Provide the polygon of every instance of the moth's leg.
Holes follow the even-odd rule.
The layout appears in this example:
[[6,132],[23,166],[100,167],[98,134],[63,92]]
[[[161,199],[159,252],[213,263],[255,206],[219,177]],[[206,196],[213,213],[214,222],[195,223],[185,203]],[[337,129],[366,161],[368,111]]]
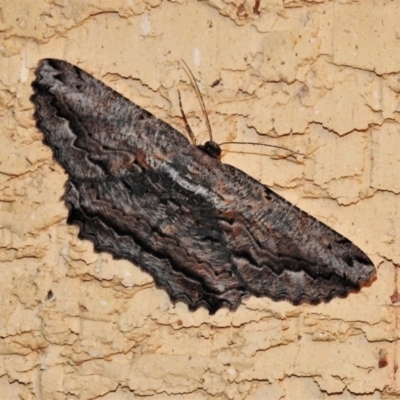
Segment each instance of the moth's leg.
[[181,97],[180,93],[178,90],[178,95],[180,108],[182,115],[183,120],[185,124],[185,127],[187,131],[189,136],[193,143],[193,145],[196,145],[196,139],[192,130],[191,129],[190,125],[189,125],[182,106]]

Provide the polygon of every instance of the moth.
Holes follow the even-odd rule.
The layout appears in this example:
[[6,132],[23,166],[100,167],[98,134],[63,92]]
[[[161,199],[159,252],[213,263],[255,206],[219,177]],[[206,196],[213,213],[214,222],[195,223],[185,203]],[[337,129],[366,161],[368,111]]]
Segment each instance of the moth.
[[130,260],[152,276],[157,286],[167,292],[172,302],[184,301],[191,311],[203,306],[213,314],[223,306],[233,310],[248,296],[266,296],[276,301],[286,300],[294,304],[327,302],[336,297],[343,297],[374,280],[375,267],[367,255],[347,239],[240,170],[220,161],[220,148],[213,140],[199,146],[193,145],[178,131],[79,68],[61,60],[44,58],[39,64],[33,84],[34,93],[31,99],[34,103],[37,126],[43,133],[45,143],[51,147],[55,158],[69,175],[63,198],[69,211],[68,223],[79,226],[80,238],[90,240],[97,251],[111,253],[114,257]]

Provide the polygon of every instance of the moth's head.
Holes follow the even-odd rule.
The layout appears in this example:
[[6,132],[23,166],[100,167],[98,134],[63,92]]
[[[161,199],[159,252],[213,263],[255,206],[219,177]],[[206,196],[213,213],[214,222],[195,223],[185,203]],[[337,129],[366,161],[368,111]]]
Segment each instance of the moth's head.
[[198,147],[198,148],[207,154],[211,157],[217,159],[219,159],[221,154],[221,149],[219,145],[215,142],[211,140],[212,141],[208,141],[203,145],[196,146]]

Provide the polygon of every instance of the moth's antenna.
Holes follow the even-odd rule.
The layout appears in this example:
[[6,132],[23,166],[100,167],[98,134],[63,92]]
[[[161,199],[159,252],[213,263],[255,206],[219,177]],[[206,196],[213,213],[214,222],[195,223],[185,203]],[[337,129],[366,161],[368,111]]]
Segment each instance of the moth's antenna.
[[204,102],[203,98],[200,91],[194,76],[192,72],[185,61],[181,60],[184,64],[189,74],[190,79],[200,100],[202,108],[203,113],[206,121],[208,131],[210,136],[210,140],[213,141],[211,126],[209,120]]
[[182,105],[180,92],[178,90],[178,96],[180,108],[183,120],[187,131],[194,145],[196,145],[196,138],[187,120],[185,113],[184,113]]
[[222,142],[224,143],[219,143],[219,146],[222,146],[228,144],[236,144],[247,145],[245,144],[252,145],[258,145],[280,149],[296,154],[304,156],[306,155],[303,153],[297,152],[293,150],[280,146],[268,144],[251,142]]
[[[192,84],[200,100],[203,113],[205,118],[211,141],[213,142],[212,131],[208,116],[202,95],[198,86],[195,78],[191,70],[185,61],[181,60],[185,66]],[[294,154],[305,156],[305,154],[298,152],[292,150],[284,147],[274,145],[258,143],[250,142],[224,142],[217,145],[222,146],[228,144],[241,144],[258,145],[280,149],[290,152]],[[183,110],[181,101],[181,97],[179,91],[178,92],[179,102],[182,115],[187,131],[194,144],[196,145],[196,139],[194,134],[189,125]]]

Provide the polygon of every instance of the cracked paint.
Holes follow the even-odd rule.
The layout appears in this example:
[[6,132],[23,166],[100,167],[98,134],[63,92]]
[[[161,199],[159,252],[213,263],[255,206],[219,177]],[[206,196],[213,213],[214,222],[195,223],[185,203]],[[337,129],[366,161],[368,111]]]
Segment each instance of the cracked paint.
[[[399,278],[400,253],[400,165],[399,148],[400,72],[399,11],[396,2],[381,0],[359,2],[287,0],[128,1],[46,1],[0,0],[0,131],[0,261],[0,397],[6,399],[92,399],[121,400],[134,398],[194,400],[227,399],[242,400],[286,399],[363,400],[392,399],[400,397],[400,322]],[[171,304],[165,292],[157,289],[150,277],[128,262],[94,252],[91,243],[77,239],[77,228],[66,225],[67,211],[61,199],[67,176],[53,160],[33,122],[30,83],[39,59],[46,57],[61,58],[80,66],[185,134],[176,92],[181,91],[185,113],[200,143],[208,137],[199,102],[180,61],[185,60],[195,75],[203,95],[216,141],[257,142],[282,146],[305,154],[296,159],[284,152],[256,146],[225,145],[223,161],[237,166],[355,242],[372,258],[378,269],[378,279],[359,293],[326,304],[294,306],[251,297],[233,313],[222,309],[211,317],[203,308],[193,313],[183,303]]]

